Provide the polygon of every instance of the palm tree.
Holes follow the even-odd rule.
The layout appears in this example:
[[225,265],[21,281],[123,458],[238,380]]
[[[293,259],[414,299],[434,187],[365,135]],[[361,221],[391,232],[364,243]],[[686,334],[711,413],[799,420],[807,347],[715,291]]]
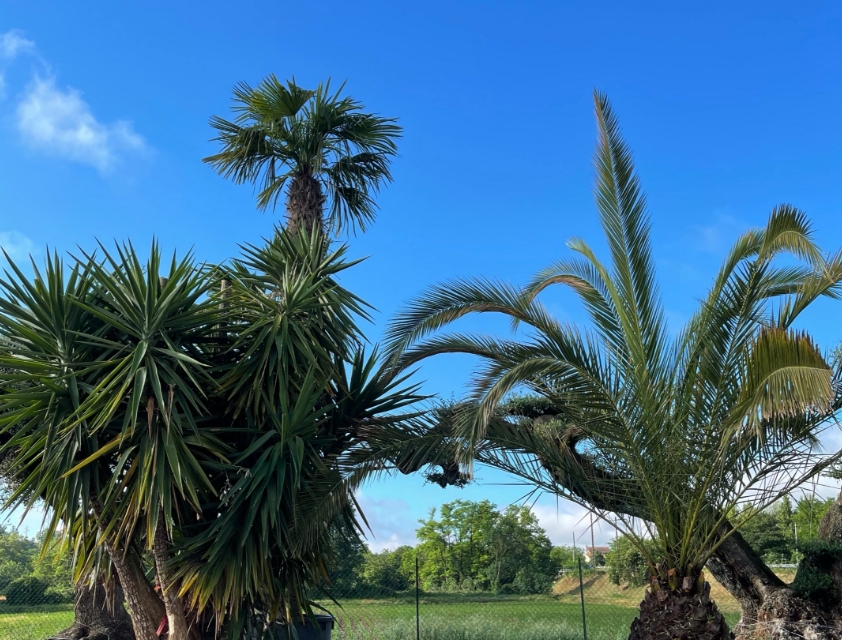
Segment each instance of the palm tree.
[[261,183],[257,200],[260,210],[276,204],[286,186],[287,225],[290,230],[301,229],[308,233],[314,228],[326,227],[337,232],[359,228],[363,231],[374,219],[376,206],[372,194],[391,180],[390,163],[397,150],[396,141],[402,134],[396,120],[362,112],[364,106],[350,97],[340,97],[344,84],[335,93],[331,92],[329,81],[318,86],[315,91],[304,89],[291,80],[284,84],[271,74],[254,89],[243,82],[234,88],[234,111],[238,114],[233,122],[214,116],[210,122],[217,132],[223,150],[204,159],[222,175],[240,183]]
[[[247,637],[280,618],[286,623],[312,613],[311,598],[325,582],[331,557],[330,523],[340,521],[350,530],[360,529],[352,493],[366,476],[353,472],[351,454],[359,447],[371,447],[379,430],[397,429],[417,416],[404,408],[420,398],[364,348],[357,321],[367,317],[366,305],[335,280],[349,264],[343,247],[331,249],[325,235],[280,232],[263,246],[244,246],[242,258],[220,268],[197,264],[191,256],[165,263],[156,245],[144,263],[130,245],[75,260],[69,269],[55,256],[31,279],[12,264],[12,275],[0,281],[0,333],[8,344],[0,359],[0,455],[9,454],[9,472],[19,483],[9,502],[30,507],[41,499],[50,507],[45,545],[58,538],[74,555],[77,580],[94,582],[115,572],[123,589],[137,640],[153,640],[165,613],[171,638]],[[151,565],[161,594],[147,578],[143,564]]]
[[[525,288],[482,279],[462,280],[426,290],[391,324],[389,350],[401,370],[440,353],[468,353],[480,357],[485,365],[473,379],[473,396],[452,410],[441,412],[436,426],[411,444],[418,460],[451,455],[501,468],[535,483],[535,487],[574,500],[621,527],[648,561],[651,583],[629,637],[728,638],[731,632],[711,598],[702,567],[742,524],[737,507],[747,503],[761,509],[834,461],[834,457],[816,454],[816,435],[841,404],[839,381],[808,334],[792,328],[800,313],[820,296],[838,297],[842,272],[842,255],[826,259],[818,248],[805,215],[787,204],[774,209],[765,228],[748,231],[737,240],[698,311],[676,337],[667,327],[655,277],[645,200],[607,97],[594,94],[599,135],[595,161],[597,208],[612,260],[606,265],[581,238],[567,243],[581,257],[564,260],[539,273]],[[528,333],[522,340],[463,334],[437,334],[443,327],[472,313],[501,313]],[[553,284],[567,285],[580,297],[592,323],[587,329],[557,322],[538,301],[539,293]],[[799,264],[778,264],[781,254],[797,260]],[[527,390],[528,396],[512,397],[517,390]],[[397,450],[402,438],[393,433]]]

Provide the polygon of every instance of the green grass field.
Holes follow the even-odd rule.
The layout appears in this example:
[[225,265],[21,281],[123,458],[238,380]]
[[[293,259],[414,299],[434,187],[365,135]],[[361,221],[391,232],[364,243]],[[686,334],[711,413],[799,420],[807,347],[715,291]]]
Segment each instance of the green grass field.
[[[583,638],[581,605],[551,597],[518,598],[514,597],[474,596],[449,594],[436,597],[428,594],[422,597],[420,611],[421,638],[425,640],[575,640]],[[410,640],[415,637],[415,605],[411,600],[395,601],[350,600],[343,603],[343,608],[328,607],[339,621],[332,637],[337,640]],[[586,620],[589,640],[626,640],[629,626],[637,611],[636,607],[622,606],[615,604],[586,603]],[[735,624],[739,616],[735,613],[728,613],[729,624]]]
[[[582,621],[577,580],[559,581],[552,596],[517,597],[475,593],[429,593],[421,595],[420,616],[421,639],[428,640],[577,640],[582,638]],[[401,597],[379,600],[344,600],[341,609],[334,604],[324,605],[338,618],[333,640],[412,640],[415,636],[415,603],[411,593]],[[586,619],[589,640],[625,640],[642,595],[642,589],[622,589],[608,583],[606,575],[589,576],[585,582]],[[73,617],[72,607],[10,608],[0,604],[0,640],[42,640],[70,625]],[[731,625],[735,624],[739,617],[737,606],[717,584],[715,597]]]
[[[578,605],[560,602],[550,598],[519,599],[466,597],[462,602],[457,596],[444,599],[424,598],[420,617],[421,637],[425,640],[565,640],[582,639],[581,610]],[[336,640],[410,640],[415,637],[415,605],[406,601],[352,601],[345,602],[342,610],[330,607],[339,620],[332,637]],[[72,611],[47,611],[39,610],[5,613],[0,606],[0,640],[43,640],[72,622]],[[621,640],[627,637],[628,627],[635,614],[634,608],[595,604],[587,607],[588,637],[594,640]]]
[[0,640],[42,640],[57,632],[70,626],[73,620],[73,605],[42,607],[8,607],[0,604]]

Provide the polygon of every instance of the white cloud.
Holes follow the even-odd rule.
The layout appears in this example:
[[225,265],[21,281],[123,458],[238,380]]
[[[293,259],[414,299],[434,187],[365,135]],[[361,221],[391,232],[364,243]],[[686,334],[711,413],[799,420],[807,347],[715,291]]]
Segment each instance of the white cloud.
[[34,51],[35,43],[23,37],[22,33],[17,30],[11,30],[0,35],[0,99],[4,98],[6,85],[5,76],[5,67],[21,53],[31,52]]
[[[540,524],[553,544],[559,546],[569,546],[573,544],[574,534],[577,547],[591,546],[590,518],[586,509],[566,501],[557,507],[553,505],[539,504],[533,505],[532,510]],[[593,516],[593,539],[597,546],[607,545],[615,536],[615,527]]]
[[64,90],[56,86],[55,79],[35,78],[26,91],[17,108],[17,126],[27,144],[48,154],[91,165],[101,172],[106,172],[114,167],[123,153],[143,151],[147,148],[144,139],[134,131],[130,122],[122,121],[106,124],[99,122],[94,116],[78,90],[69,87]]
[[[5,232],[0,232],[0,246],[16,264],[28,260],[29,256],[33,253],[34,246],[32,241],[27,236],[15,231],[9,231]],[[4,258],[0,252],[0,261],[6,262]]]
[[0,57],[9,60],[13,59],[21,53],[26,53],[34,51],[35,46],[34,42],[23,37],[22,33],[18,30],[11,30],[0,35]]
[[395,549],[400,546],[407,545],[414,545],[418,542],[414,531],[418,527],[417,519],[412,516],[409,506],[404,500],[397,500],[385,498],[380,499],[370,497],[359,491],[356,496],[365,517],[370,527],[370,532],[366,532],[366,544],[372,552],[379,552],[385,549]]

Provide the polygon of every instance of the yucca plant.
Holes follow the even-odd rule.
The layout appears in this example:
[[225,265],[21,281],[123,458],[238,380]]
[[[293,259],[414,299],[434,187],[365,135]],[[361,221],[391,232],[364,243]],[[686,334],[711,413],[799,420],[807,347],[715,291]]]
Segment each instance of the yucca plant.
[[243,82],[234,88],[234,111],[237,115],[233,122],[214,115],[210,124],[217,132],[223,150],[204,159],[222,175],[239,183],[259,183],[258,208],[274,207],[286,188],[286,210],[289,230],[302,229],[309,234],[313,228],[337,231],[364,229],[374,220],[376,208],[373,195],[383,184],[391,181],[390,162],[397,151],[396,142],[402,133],[395,119],[362,112],[364,106],[349,96],[341,96],[344,84],[333,93],[329,81],[312,90],[299,86],[294,79],[283,83],[271,74],[254,89]]
[[[619,526],[649,562],[650,586],[631,631],[631,638],[728,638],[731,632],[711,599],[702,567],[742,523],[735,507],[749,503],[761,509],[834,461],[818,452],[817,436],[840,405],[839,380],[808,333],[792,327],[801,312],[820,296],[839,297],[842,257],[823,255],[804,214],[787,204],[774,209],[765,227],[747,232],[737,240],[699,309],[676,337],[667,327],[656,281],[645,200],[607,97],[597,92],[596,205],[611,257],[607,264],[580,238],[567,242],[578,257],[564,260],[539,273],[526,287],[515,287],[484,279],[461,280],[431,288],[412,301],[390,326],[390,350],[399,370],[441,353],[470,353],[482,359],[483,367],[473,379],[473,395],[454,409],[440,413],[437,426],[410,445],[418,460],[450,455],[503,469],[534,483],[536,487],[576,501]],[[539,302],[539,293],[556,283],[568,286],[580,297],[591,321],[587,327],[557,322]],[[506,315],[524,336],[520,339],[437,332],[466,315],[491,312]],[[403,437],[393,433],[396,451]],[[512,397],[519,390],[532,396]]]
[[262,247],[244,247],[243,258],[223,266],[198,265],[191,256],[163,264],[157,245],[144,263],[130,245],[73,260],[68,268],[55,256],[31,279],[15,266],[0,282],[0,333],[7,343],[1,357],[0,434],[18,487],[8,504],[31,506],[41,499],[49,506],[46,545],[57,539],[74,552],[77,579],[102,577],[114,570],[124,591],[137,640],[154,640],[165,614],[170,638],[250,637],[280,621],[288,631],[292,622],[312,613],[312,599],[326,583],[331,524],[341,518],[348,529],[360,528],[352,494],[364,477],[351,469],[350,452],[373,441],[375,434],[416,418],[407,407],[419,399],[415,390],[364,353],[357,321],[366,317],[366,305],[336,281],[339,274],[353,264],[316,229],[311,234],[279,232]]

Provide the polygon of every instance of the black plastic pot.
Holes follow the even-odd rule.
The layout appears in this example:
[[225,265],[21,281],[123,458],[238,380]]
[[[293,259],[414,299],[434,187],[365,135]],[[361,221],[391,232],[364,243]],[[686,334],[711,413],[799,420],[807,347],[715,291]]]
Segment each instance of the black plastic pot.
[[317,625],[315,627],[308,618],[303,622],[299,622],[294,625],[299,640],[330,640],[335,621],[332,615],[318,614],[314,616]]

